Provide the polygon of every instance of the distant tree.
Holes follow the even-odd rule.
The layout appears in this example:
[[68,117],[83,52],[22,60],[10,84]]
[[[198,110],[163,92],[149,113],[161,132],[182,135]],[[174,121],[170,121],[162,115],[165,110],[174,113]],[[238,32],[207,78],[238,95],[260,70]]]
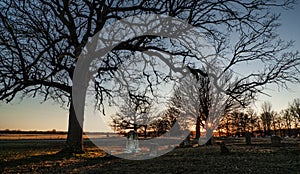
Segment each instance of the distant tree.
[[[174,124],[179,120],[177,120],[180,116],[181,113],[182,115],[182,107],[184,107],[184,103],[182,103],[181,99],[177,92],[174,92],[172,96],[169,99],[166,108],[166,110],[162,112],[157,120],[153,122],[150,126],[150,128],[156,131],[157,136],[159,136],[167,132],[168,132],[170,133],[171,137],[174,133],[176,136],[176,131],[180,130],[181,129],[185,129],[185,124],[181,122],[180,124]],[[173,126],[176,126],[176,128],[174,128],[172,132],[169,132]]]
[[240,121],[239,120],[242,129],[242,133],[243,135],[248,131],[250,131],[251,127],[251,120],[252,122],[250,115],[249,115],[246,113],[241,112],[237,115],[239,115],[238,117]]
[[230,125],[232,129],[235,133],[235,134],[238,133],[244,135],[245,135],[246,132],[253,132],[254,126],[255,122],[256,124],[257,119],[253,113],[246,112],[241,110],[237,110],[228,114],[227,119],[230,120],[231,125]]
[[127,126],[127,122],[126,121],[125,122],[123,118],[118,115],[119,116],[113,115],[111,115],[111,120],[110,124],[109,124],[112,129],[113,129],[115,133],[119,133],[124,132]]
[[143,132],[145,139],[147,135],[148,125],[149,125],[156,119],[157,115],[154,111],[155,108],[153,106],[152,101],[144,96],[136,95],[129,95],[123,97],[124,101],[122,103],[119,107],[121,112],[117,112],[115,116],[114,114],[112,117],[112,127],[118,128],[121,131],[127,129],[132,129],[137,132],[139,130]]
[[193,76],[188,77],[182,81],[180,85],[176,88],[175,93],[176,91],[177,95],[181,96],[182,101],[181,102],[184,106],[183,111],[184,111],[186,115],[188,115],[196,120],[195,124],[196,134],[196,139],[200,139],[200,127],[205,128],[205,122],[207,119],[209,115],[209,111],[211,106],[211,99],[213,96],[211,87],[211,83],[208,77],[204,77],[199,74],[195,73],[197,74],[193,78]]
[[297,99],[293,99],[295,100],[290,104],[289,103],[289,108],[290,112],[296,120],[295,121],[295,126],[297,129],[298,125],[299,124],[296,124],[300,122],[300,100],[298,97]]
[[181,97],[175,91],[173,95],[170,99],[167,105],[167,109],[165,113],[164,112],[167,121],[168,119],[168,129],[171,129],[177,120],[177,119],[180,115],[183,107],[184,107],[184,105],[181,101]]
[[249,116],[250,118],[249,117],[250,121],[250,126],[249,130],[253,135],[254,129],[257,129],[259,125],[258,124],[258,118],[259,120],[257,113],[255,113],[254,109],[250,108],[248,108],[246,112]]
[[234,112],[229,114],[230,116],[231,121],[232,119],[231,126],[232,129],[235,133],[235,135],[240,135],[242,131],[242,127],[240,122],[239,115],[240,115],[239,112],[235,111]]
[[265,102],[261,105],[262,111],[260,119],[262,120],[262,122],[264,130],[264,135],[269,135],[270,137],[271,133],[271,128],[272,122],[274,115],[272,111],[272,104],[269,102]]
[[227,136],[232,135],[240,135],[240,134],[244,136],[248,133],[250,137],[254,132],[254,131],[259,130],[259,128],[258,123],[259,125],[258,117],[252,108],[247,108],[245,109],[237,109],[230,112],[225,115],[222,119],[220,124],[218,128],[220,130],[225,130]]
[[232,120],[233,122],[231,115],[232,114],[227,113],[229,114],[225,114],[222,118],[218,127],[219,132],[221,135],[221,131],[223,131],[224,130],[226,134],[226,136],[229,136],[233,134],[232,125]]
[[289,109],[285,109],[281,111],[282,118],[284,123],[285,129],[289,130],[288,131],[288,135],[289,137],[291,136],[291,132],[293,117]]
[[159,136],[165,133],[169,130],[168,123],[168,119],[167,121],[166,117],[162,116],[163,117],[159,118],[151,124],[151,127],[154,132],[155,132],[155,136]]
[[[300,132],[299,128],[300,118],[300,100],[299,98],[295,98],[297,99],[294,99],[292,103],[289,103],[289,105],[287,109],[290,116],[285,116],[285,119],[288,119],[288,123],[292,125],[289,127],[295,126],[293,127],[297,130],[293,132],[295,133],[293,134],[298,135]],[[291,121],[292,119],[291,123],[289,123],[291,118]],[[289,117],[291,116],[292,118]],[[290,134],[288,135],[291,136]],[[288,131],[290,132],[290,130]]]
[[279,134],[282,138],[283,136],[283,130],[281,130],[285,127],[284,126],[283,111],[281,111],[277,113],[276,117],[275,121],[276,119],[276,124],[277,124],[276,128],[278,129],[278,136]]
[[[93,0],[77,1],[57,0],[51,1],[39,0],[25,1],[3,0],[0,4],[0,100],[12,101],[16,96],[27,96],[31,97],[42,96],[45,101],[51,99],[69,108],[69,115],[68,134],[65,150],[69,152],[82,152],[83,148],[82,132],[83,118],[83,112],[76,116],[72,94],[73,76],[80,53],[89,39],[102,29],[115,21],[129,16],[152,13],[172,16],[182,20],[197,28],[215,48],[216,52],[213,57],[217,56],[221,59],[217,62],[223,64],[219,67],[221,72],[233,71],[237,66],[253,62],[262,66],[259,70],[248,73],[236,73],[235,85],[223,90],[237,100],[237,95],[243,94],[253,98],[257,93],[262,92],[264,85],[271,83],[283,85],[287,82],[298,82],[297,69],[299,62],[299,55],[295,52],[286,52],[293,43],[281,41],[276,33],[278,25],[279,14],[270,13],[271,7],[278,7],[289,8],[294,4],[294,0],[274,1],[265,0],[259,1],[222,1],[168,0],[139,1],[119,0],[114,1],[108,0],[97,1]],[[151,51],[174,55],[186,66],[186,60],[193,59],[200,63],[205,63],[206,59],[199,58],[200,54],[193,54],[179,42],[172,42],[173,47],[166,43],[166,38],[157,36],[145,36],[129,40],[117,46],[98,69],[99,73],[95,82],[96,98],[100,105],[110,92],[103,84],[109,80],[108,76],[127,58],[124,54],[130,55],[135,52]],[[160,69],[153,69],[158,77],[162,77],[159,73]],[[169,61],[166,68],[175,62]],[[198,38],[191,35],[191,39],[197,40]],[[80,106],[84,109],[84,100]],[[165,61],[164,56],[160,56],[161,60]],[[218,81],[217,77],[210,81]],[[86,94],[84,88],[82,95]],[[154,81],[148,81],[152,85]],[[146,72],[144,77],[148,77]],[[239,101],[242,105],[244,101]]]
[[200,139],[200,127],[205,128],[205,122],[207,119],[209,115],[209,111],[211,106],[211,99],[213,94],[212,93],[210,81],[208,77],[204,77],[200,74],[197,73],[192,71],[192,75],[185,77],[178,86],[175,87],[175,91],[176,95],[180,96],[181,100],[180,102],[183,106],[181,109],[182,113],[184,113],[185,117],[185,121],[189,122],[189,125],[193,124],[195,125],[196,133],[196,139]]
[[[194,124],[195,126],[196,134],[195,139],[199,140],[201,133],[201,128],[205,129],[207,134],[212,134],[212,131],[217,128],[223,116],[230,112],[239,107],[244,107],[251,103],[252,98],[247,95],[241,94],[235,95],[235,99],[229,95],[227,96],[222,96],[219,100],[217,99],[219,94],[216,86],[211,82],[212,78],[208,76],[207,77],[203,76],[200,72],[193,72],[190,67],[191,75],[185,77],[175,88],[176,94],[180,96],[182,105],[181,111],[184,113],[186,121],[190,118],[189,125]],[[226,73],[228,74],[223,74],[223,78],[219,85],[225,87],[223,88],[229,87],[231,83],[235,83],[232,79],[232,73]],[[203,66],[202,69],[198,69],[199,71],[204,72],[209,72],[208,67]],[[210,138],[207,143],[210,144]],[[243,103],[243,105],[240,104]]]
[[278,119],[279,116],[277,112],[276,111],[272,111],[271,116],[272,114],[272,117],[271,126],[273,130],[273,134],[276,135],[277,135],[278,123],[279,120]]
[[164,112],[161,116],[150,125],[150,129],[154,130],[156,132],[156,136],[159,136],[164,134],[168,132],[169,132],[170,136],[178,135],[176,133],[177,130],[173,131],[171,131],[171,128],[175,126],[177,126],[176,129],[181,129],[183,128],[178,125],[179,124],[175,124],[177,119],[177,117],[173,117],[172,115],[169,115],[165,113]]

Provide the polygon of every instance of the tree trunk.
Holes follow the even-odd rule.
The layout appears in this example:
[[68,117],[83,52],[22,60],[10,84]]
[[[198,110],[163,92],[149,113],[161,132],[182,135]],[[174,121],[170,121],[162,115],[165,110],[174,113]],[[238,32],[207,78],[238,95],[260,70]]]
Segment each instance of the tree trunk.
[[264,127],[264,138],[267,134],[267,130],[265,126]]
[[133,124],[134,128],[134,131],[137,132],[137,124]]
[[291,130],[289,126],[288,129],[288,136],[291,137]]
[[78,119],[76,116],[75,109],[74,111],[73,103],[71,102],[69,110],[69,117],[68,132],[66,144],[64,151],[68,153],[83,153],[83,130],[81,126],[82,124],[83,126],[83,117],[82,119]]
[[[64,150],[67,153],[83,153],[83,131],[84,111],[85,107],[86,93],[90,79],[92,78],[92,74],[90,74],[89,69],[89,65],[91,64],[85,63],[90,60],[88,59],[78,59],[78,60],[76,64],[77,71],[74,70],[72,77],[73,81],[72,89],[70,93],[71,96],[70,101],[69,116],[68,133],[67,137],[66,146]],[[76,108],[76,113],[75,111]]]
[[212,137],[210,138],[209,139],[206,143],[205,145],[209,146],[212,145]]
[[228,138],[229,134],[229,124],[227,120],[226,127],[226,135]]
[[245,138],[246,142],[247,145],[251,145],[251,133],[247,131],[245,134]]
[[144,128],[144,138],[147,138],[147,125],[145,125]]
[[195,139],[199,140],[200,136],[200,132],[201,120],[199,116],[198,115],[196,122],[196,135]]

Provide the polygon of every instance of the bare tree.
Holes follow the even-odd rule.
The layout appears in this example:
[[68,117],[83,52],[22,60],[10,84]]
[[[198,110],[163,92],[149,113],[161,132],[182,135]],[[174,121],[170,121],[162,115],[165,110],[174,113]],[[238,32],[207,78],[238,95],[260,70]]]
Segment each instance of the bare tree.
[[233,115],[236,115],[236,119],[238,123],[238,128],[239,126],[242,134],[243,135],[245,135],[246,132],[250,132],[251,128],[251,122],[254,120],[252,120],[250,115],[248,113],[242,112],[240,112]]
[[[82,129],[83,119],[77,120],[73,106],[72,94],[73,74],[78,58],[89,38],[106,26],[117,20],[133,15],[150,13],[167,15],[179,18],[202,32],[214,47],[217,53],[213,57],[218,59],[220,71],[226,74],[229,71],[234,71],[236,66],[242,65],[247,62],[261,63],[262,67],[255,72],[235,74],[235,84],[224,90],[229,95],[244,105],[243,101],[237,97],[242,94],[254,99],[257,93],[262,92],[264,85],[273,83],[284,86],[286,82],[299,82],[298,74],[299,56],[297,52],[285,52],[293,44],[279,39],[276,31],[279,14],[271,14],[269,8],[278,7],[290,8],[293,4],[294,0],[274,1],[238,1],[234,0],[222,1],[168,0],[139,1],[119,0],[115,1],[109,0],[63,1],[48,1],[42,0],[24,1],[2,0],[0,6],[0,99],[10,102],[17,96],[27,96],[31,97],[42,96],[46,100],[51,99],[69,107],[69,122],[67,144],[66,150],[72,152],[82,152]],[[172,42],[172,46],[165,44],[165,38],[144,36],[130,40],[118,45],[107,58],[103,60],[103,64],[99,68],[95,89],[97,93],[96,99],[101,103],[110,92],[103,86],[109,74],[116,70],[126,57],[123,53],[139,52],[149,50],[175,55],[184,65],[190,57],[205,64],[205,60],[192,53],[179,42]],[[154,72],[158,75],[159,70],[155,69]],[[216,83],[218,77],[211,80]],[[150,84],[154,81],[148,81]]]
[[209,110],[211,106],[211,100],[213,93],[212,95],[211,85],[208,77],[204,77],[200,75],[202,74],[195,73],[195,75],[193,76],[188,77],[181,82],[177,88],[176,86],[176,95],[179,95],[181,99],[181,102],[183,106],[182,110],[187,115],[193,119],[195,119],[196,139],[200,139],[200,127],[204,128],[205,126],[205,122],[207,119],[209,115]]
[[264,135],[269,135],[270,137],[271,133],[271,124],[274,116],[272,110],[272,104],[269,102],[264,102],[261,107],[262,109],[261,118],[264,130]]
[[300,100],[299,98],[295,98],[292,103],[289,103],[289,105],[287,109],[282,113],[283,117],[282,117],[285,123],[285,125],[288,130],[288,135],[291,136],[291,130],[293,125],[296,131],[292,133],[296,134],[295,135],[299,134],[299,130],[298,127],[300,120]]
[[277,128],[279,123],[278,122],[278,117],[279,117],[277,112],[276,111],[272,111],[271,114],[272,115],[271,126],[273,130],[273,135],[277,135]]
[[[157,120],[152,123],[150,127],[155,130],[156,130],[157,134],[157,136],[159,136],[171,130],[171,129],[175,124],[177,120],[177,119],[180,115],[182,110],[182,105],[180,95],[179,97],[178,93],[174,92],[173,96],[168,100],[167,108]],[[171,134],[172,137],[172,131],[170,134]]]
[[[290,110],[292,115],[294,116],[296,120],[294,120],[300,122],[300,100],[298,97],[297,99],[293,99],[295,100],[290,104],[289,105]],[[296,128],[298,127],[296,126],[295,126]]]
[[258,125],[258,118],[259,120],[257,113],[256,114],[253,108],[248,108],[246,112],[249,116],[250,118],[250,126],[249,131],[253,134],[255,128],[259,127],[258,126],[257,123]]
[[132,129],[137,132],[139,130],[143,132],[146,139],[148,127],[153,121],[157,119],[158,113],[155,113],[155,109],[150,99],[145,97],[136,97],[140,95],[128,95],[130,96],[125,96],[124,101],[120,107],[119,106],[120,111],[116,113],[117,114],[112,116],[113,124],[112,126],[117,126],[121,130]]
[[[185,116],[185,120],[191,119],[190,124],[195,124],[196,135],[195,139],[199,140],[201,134],[200,130],[204,128],[207,133],[207,137],[210,137],[209,133],[212,135],[212,131],[216,129],[220,122],[223,116],[226,116],[230,112],[242,106],[244,107],[250,104],[252,98],[248,97],[248,95],[238,94],[240,95],[235,95],[235,99],[231,95],[221,96],[219,92],[217,87],[211,81],[212,77],[201,75],[201,72],[210,72],[209,67],[202,67],[202,69],[198,69],[197,72],[193,72],[193,69],[189,68],[191,75],[184,78],[176,88],[175,93],[180,96],[181,100],[181,111]],[[223,77],[222,82],[220,81],[219,85],[224,87],[228,87],[234,82],[232,79],[232,74],[228,73]],[[207,143],[210,144],[211,142],[209,138]],[[243,105],[240,105],[242,101]]]
[[291,132],[293,117],[291,114],[289,109],[286,109],[281,111],[282,118],[284,122],[284,126],[286,130],[287,128],[288,133],[286,134],[290,137],[291,136]]
[[225,131],[227,137],[228,136],[229,136],[233,134],[234,133],[232,128],[232,124],[233,120],[232,121],[231,115],[232,114],[229,113],[225,114],[222,118],[218,127],[219,133],[221,137],[221,132],[224,131]]
[[283,137],[283,130],[282,129],[284,128],[284,124],[283,111],[279,111],[281,112],[277,113],[276,120],[277,126],[276,127],[278,130],[278,135],[282,137]]
[[126,121],[124,124],[123,121],[125,119],[118,117],[120,116],[117,116],[111,115],[111,123],[109,124],[112,129],[113,129],[115,133],[118,132],[118,133],[122,133],[125,128],[126,128],[127,124]]
[[252,108],[248,108],[244,109],[239,108],[229,112],[223,117],[218,129],[225,129],[227,133],[226,134],[227,136],[239,133],[242,133],[242,135],[245,135],[245,133],[249,132],[253,134],[253,133],[255,129],[259,129],[258,124],[258,117]]

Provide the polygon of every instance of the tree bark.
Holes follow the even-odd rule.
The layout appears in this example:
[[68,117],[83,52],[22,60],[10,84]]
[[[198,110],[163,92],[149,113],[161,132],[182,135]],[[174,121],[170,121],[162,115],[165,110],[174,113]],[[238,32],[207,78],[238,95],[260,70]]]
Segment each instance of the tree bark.
[[76,64],[77,71],[74,70],[72,79],[76,79],[77,80],[73,80],[73,84],[71,92],[69,114],[68,135],[67,137],[66,146],[64,150],[67,153],[83,153],[83,131],[84,113],[86,96],[86,92],[88,87],[89,81],[91,79],[91,75],[89,71],[89,64],[85,62],[88,60],[82,59],[78,59],[77,63]]
[[134,131],[137,132],[137,124],[133,124]]
[[72,102],[71,102],[69,110],[69,117],[68,132],[66,144],[65,150],[62,150],[68,153],[83,153],[83,130],[81,126],[82,124],[83,126],[83,118],[81,119],[77,119],[73,104]]
[[196,137],[195,137],[198,141],[200,137],[200,132],[201,120],[199,116],[198,115],[196,122]]

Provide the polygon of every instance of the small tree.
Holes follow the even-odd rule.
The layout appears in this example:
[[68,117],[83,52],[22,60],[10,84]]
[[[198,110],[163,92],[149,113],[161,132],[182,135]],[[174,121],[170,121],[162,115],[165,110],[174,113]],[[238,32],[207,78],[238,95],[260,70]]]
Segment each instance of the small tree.
[[291,134],[291,129],[292,125],[293,117],[289,109],[286,109],[281,111],[282,117],[282,118],[284,122],[285,129],[289,130],[288,131],[288,135],[290,138]]
[[175,124],[177,120],[181,113],[183,105],[183,103],[181,103],[181,97],[177,94],[179,93],[174,92],[173,96],[168,100],[167,107],[166,111],[161,114],[160,118],[155,121],[151,126],[151,128],[156,130],[158,136],[159,136],[169,131]]
[[123,101],[119,108],[120,111],[116,113],[117,114],[112,116],[112,122],[111,126],[116,128],[120,131],[128,129],[132,129],[137,132],[139,130],[143,132],[145,139],[147,135],[148,126],[156,119],[157,115],[154,111],[154,107],[151,100],[148,97],[139,95],[130,95],[129,93],[129,96],[125,96],[123,97]]
[[259,119],[257,115],[252,108],[250,108],[245,112],[249,115],[250,119],[250,130],[249,130],[252,134],[253,136],[254,129],[257,129],[258,127],[258,119]]
[[231,115],[232,114],[229,113],[225,114],[222,118],[218,127],[219,132],[221,135],[221,130],[225,130],[226,136],[229,136],[233,134],[232,127],[231,128],[232,123],[233,119],[232,121]]
[[261,118],[264,130],[264,135],[266,135],[270,136],[271,134],[271,126],[272,120],[274,116],[272,110],[272,104],[269,102],[264,102],[261,107],[262,109]]
[[[293,116],[295,119],[295,127],[297,130],[298,126],[298,125],[300,121],[300,100],[298,97],[297,99],[293,99],[295,100],[290,104],[289,103],[289,108],[290,112]],[[296,133],[299,134],[299,132]]]

